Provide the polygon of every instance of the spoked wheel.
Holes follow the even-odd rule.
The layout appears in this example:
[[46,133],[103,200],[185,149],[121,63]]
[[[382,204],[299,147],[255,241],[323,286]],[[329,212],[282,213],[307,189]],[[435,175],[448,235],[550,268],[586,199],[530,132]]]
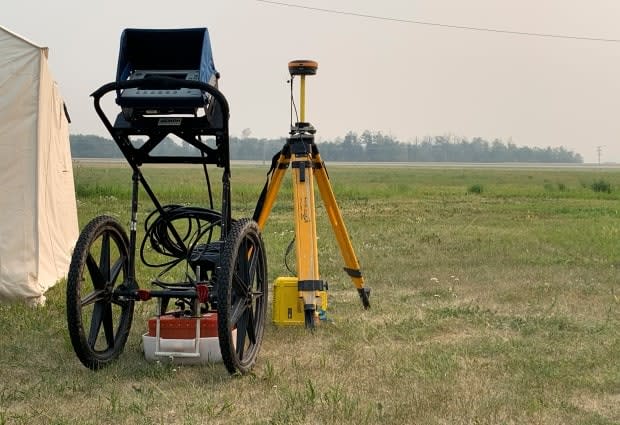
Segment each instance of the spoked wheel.
[[268,288],[267,283],[267,267],[264,246],[256,222],[248,219],[244,219],[234,223],[226,239],[220,259],[220,266],[217,276],[218,314],[218,334],[223,362],[230,373],[248,373],[254,365],[261,345],[267,307]]
[[108,216],[99,216],[91,221],[81,233],[75,248],[69,270],[67,285],[67,316],[69,333],[73,347],[80,361],[87,367],[94,370],[101,368],[114,359],[122,352],[130,330],[133,315],[134,301],[117,295],[114,291],[127,282],[129,271],[128,238],[121,225],[116,219]]

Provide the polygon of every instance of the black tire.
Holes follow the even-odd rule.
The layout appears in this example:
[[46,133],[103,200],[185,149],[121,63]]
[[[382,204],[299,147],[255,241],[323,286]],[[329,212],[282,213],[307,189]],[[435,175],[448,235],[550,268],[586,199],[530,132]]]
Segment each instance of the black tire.
[[218,321],[218,335],[223,362],[230,373],[248,373],[254,367],[261,344],[264,330],[268,299],[267,264],[264,246],[258,226],[252,219],[242,219],[234,223],[225,241],[220,258],[220,266],[217,273]]
[[120,297],[114,291],[126,283],[129,275],[128,238],[120,223],[114,218],[107,216],[99,216],[89,222],[81,233],[72,256],[67,282],[67,292],[66,296],[68,329],[74,350],[81,362],[90,369],[97,370],[118,357],[123,350],[129,333],[133,317],[134,301]]

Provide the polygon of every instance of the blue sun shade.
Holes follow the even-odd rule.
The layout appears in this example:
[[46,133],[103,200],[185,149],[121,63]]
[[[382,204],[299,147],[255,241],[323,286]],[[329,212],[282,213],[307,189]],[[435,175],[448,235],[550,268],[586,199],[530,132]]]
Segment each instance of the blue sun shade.
[[199,81],[213,84],[216,72],[213,60],[209,34],[207,28],[193,28],[189,29],[125,29],[121,36],[116,82],[125,81],[134,70],[199,70]]

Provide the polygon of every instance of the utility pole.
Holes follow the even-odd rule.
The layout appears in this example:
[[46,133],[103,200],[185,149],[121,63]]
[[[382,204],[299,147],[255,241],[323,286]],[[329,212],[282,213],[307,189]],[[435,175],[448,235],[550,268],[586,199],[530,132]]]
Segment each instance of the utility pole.
[[601,163],[601,157],[602,147],[604,147],[600,145],[596,147],[597,152],[598,156],[598,164],[600,167]]

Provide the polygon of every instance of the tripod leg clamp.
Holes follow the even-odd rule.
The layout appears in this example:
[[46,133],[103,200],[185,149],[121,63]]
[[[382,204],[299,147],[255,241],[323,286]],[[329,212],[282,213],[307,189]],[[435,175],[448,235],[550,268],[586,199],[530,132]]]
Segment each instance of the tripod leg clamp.
[[299,280],[298,283],[298,291],[320,291],[327,290],[327,285],[325,281],[321,280]]
[[353,269],[345,267],[344,270],[350,277],[355,278],[361,278],[362,276],[362,274],[360,270],[358,269]]

